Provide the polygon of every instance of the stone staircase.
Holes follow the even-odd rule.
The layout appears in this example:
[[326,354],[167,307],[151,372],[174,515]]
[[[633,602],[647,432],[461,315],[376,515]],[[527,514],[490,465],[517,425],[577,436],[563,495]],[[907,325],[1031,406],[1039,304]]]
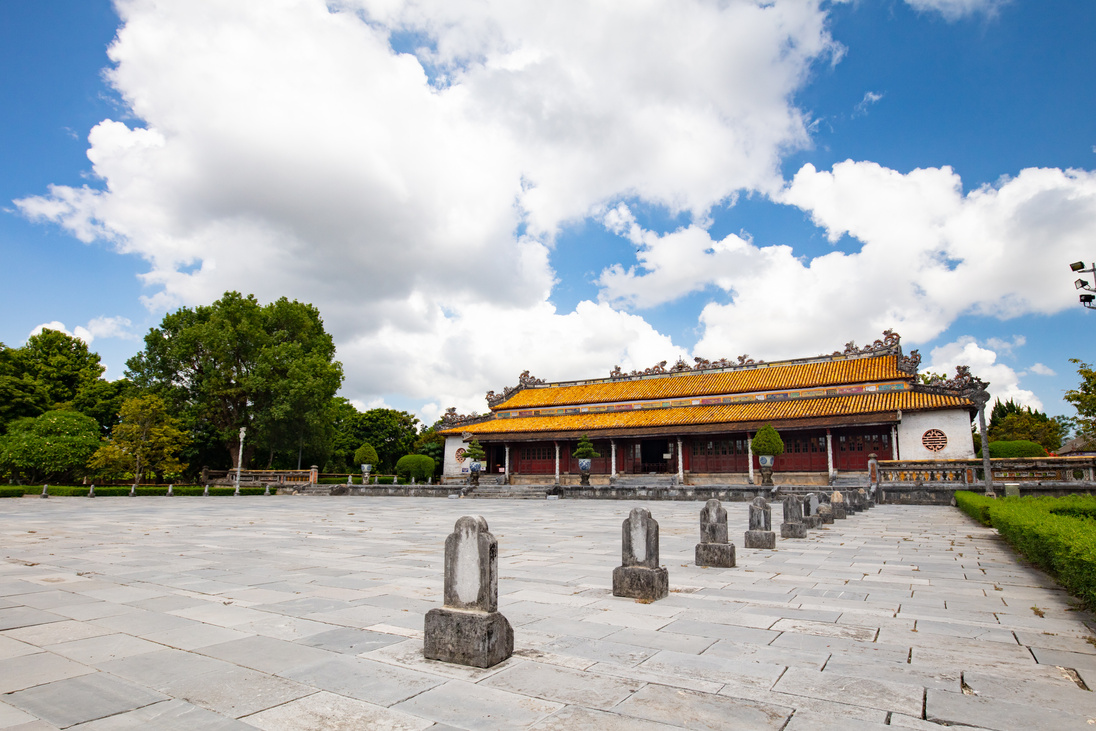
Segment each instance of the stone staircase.
[[486,499],[546,499],[550,487],[541,485],[502,485],[482,483],[465,496],[469,498]]

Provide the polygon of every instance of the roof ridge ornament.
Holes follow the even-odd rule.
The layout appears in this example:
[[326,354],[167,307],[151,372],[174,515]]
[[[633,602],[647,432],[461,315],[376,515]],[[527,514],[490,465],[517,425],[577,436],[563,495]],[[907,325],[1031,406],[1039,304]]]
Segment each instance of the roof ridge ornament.
[[504,387],[503,394],[496,394],[492,389],[486,393],[486,399],[489,406],[493,407],[507,400],[512,396],[523,389],[547,383],[542,379],[537,378],[531,375],[529,370],[525,370],[518,376],[518,385],[511,387]]
[[441,427],[443,430],[476,423],[492,419],[494,415],[490,413],[481,415],[474,412],[470,415],[466,415],[458,414],[455,407],[449,407],[445,411],[441,418]]
[[936,376],[928,380],[923,384],[923,388],[937,392],[943,392],[967,398],[976,404],[983,405],[989,401],[988,387],[990,384],[971,374],[970,367],[966,365],[957,365],[956,370],[956,376],[950,379],[946,379],[941,376]]
[[896,347],[900,347],[901,336],[889,328],[882,332],[883,337],[874,341],[870,344],[860,348],[856,345],[855,341],[850,341],[846,343],[844,351],[834,351],[829,355],[836,356],[862,354],[866,354],[889,350]]

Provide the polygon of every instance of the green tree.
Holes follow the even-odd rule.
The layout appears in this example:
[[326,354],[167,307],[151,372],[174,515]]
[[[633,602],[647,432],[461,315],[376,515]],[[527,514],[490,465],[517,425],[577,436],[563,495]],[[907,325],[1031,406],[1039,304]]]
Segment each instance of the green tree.
[[120,410],[120,421],[112,429],[110,441],[99,448],[92,457],[89,466],[96,470],[112,473],[133,473],[134,485],[138,485],[146,472],[152,471],[160,475],[182,472],[187,466],[178,460],[179,453],[190,439],[179,427],[179,421],[168,414],[166,405],[160,396],[149,394],[126,399]]
[[335,346],[314,306],[283,298],[264,307],[252,296],[244,297],[236,292],[228,292],[212,305],[181,309],[165,316],[159,328],[154,328],[145,336],[145,348],[127,362],[128,374],[138,385],[162,396],[180,416],[193,437],[219,445],[225,463],[236,464],[239,428],[247,427],[243,464],[258,450],[271,464],[277,452],[296,453],[305,444],[312,446],[329,441],[332,435],[330,403],[342,380],[342,365],[334,360]]
[[20,373],[41,384],[44,389],[48,402],[54,407],[72,402],[80,391],[97,381],[105,370],[97,353],[91,352],[83,341],[59,331],[43,329],[40,333],[30,337],[25,345],[15,352],[15,364]]
[[399,458],[412,452],[418,432],[419,421],[416,417],[406,412],[389,409],[373,409],[363,413],[357,418],[354,429],[359,438],[359,443],[368,442],[377,450],[381,471],[392,472]]
[[0,467],[9,472],[13,478],[34,483],[44,481],[58,482],[71,481],[84,473],[88,461],[100,445],[99,426],[92,418],[73,411],[56,410],[47,412],[35,418],[26,417],[10,423],[7,435],[0,439]]
[[1045,450],[1053,452],[1060,448],[1064,435],[1062,424],[1044,414],[1027,409],[1022,409],[998,418],[986,431],[991,445],[998,441],[1028,441],[1040,444]]
[[1065,400],[1072,404],[1077,411],[1076,423],[1078,435],[1096,435],[1096,370],[1090,365],[1077,359],[1071,359],[1070,362],[1078,366],[1078,374],[1081,380],[1077,388],[1066,391],[1064,396]]
[[112,428],[118,423],[119,413],[125,400],[135,394],[136,388],[132,382],[124,378],[113,381],[98,379],[84,386],[76,395],[71,405],[74,409],[95,419],[99,424],[103,436],[110,434]]
[[375,449],[369,443],[363,443],[354,453],[354,462],[359,467],[364,464],[377,466],[379,462],[379,457]]
[[770,425],[765,425],[757,431],[751,443],[753,453],[759,455],[769,455],[776,456],[784,453],[784,444],[776,429]]
[[580,438],[575,451],[573,452],[572,456],[579,459],[586,459],[600,457],[601,455],[595,451],[594,447],[588,436],[584,434]]

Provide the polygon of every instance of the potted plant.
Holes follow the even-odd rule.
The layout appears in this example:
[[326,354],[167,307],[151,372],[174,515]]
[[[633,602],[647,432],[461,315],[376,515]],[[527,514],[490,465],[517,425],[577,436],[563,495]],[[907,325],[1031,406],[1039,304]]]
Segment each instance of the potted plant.
[[480,475],[482,468],[482,462],[485,458],[486,454],[477,440],[473,440],[465,449],[465,458],[469,460],[470,478],[470,484],[478,487]]
[[582,485],[588,486],[590,477],[592,458],[601,456],[594,448],[587,435],[583,434],[579,441],[577,447],[572,456],[578,459]]
[[772,426],[767,424],[757,431],[751,442],[752,452],[757,455],[762,475],[762,486],[773,486],[772,474],[775,457],[784,453],[784,444],[778,433]]

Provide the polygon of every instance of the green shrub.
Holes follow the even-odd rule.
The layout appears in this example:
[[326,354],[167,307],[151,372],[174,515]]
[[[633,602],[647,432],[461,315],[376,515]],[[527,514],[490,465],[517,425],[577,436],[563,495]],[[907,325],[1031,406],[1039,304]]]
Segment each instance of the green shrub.
[[[1024,458],[1043,457],[1047,456],[1046,450],[1039,443],[1023,440],[1015,441],[990,441],[989,446],[990,458]],[[981,457],[981,451],[976,456]]]
[[954,495],[957,507],[971,517],[985,525],[991,525],[991,520],[989,510],[996,499],[968,491],[957,491]]
[[362,464],[372,465],[374,469],[377,469],[379,462],[379,457],[374,447],[367,443],[363,443],[354,453],[355,467],[360,470]]
[[0,487],[0,498],[17,497],[21,497],[27,492],[21,487],[16,487]]
[[996,500],[968,492],[956,492],[956,502],[959,507],[980,521],[990,523],[1008,543],[1027,559],[1046,571],[1090,608],[1096,608],[1096,502],[1096,497],[1075,495],[1061,498],[1041,497],[1013,497]]
[[767,424],[759,429],[755,435],[751,443],[753,453],[759,455],[769,455],[776,456],[784,453],[784,444],[776,429]]
[[408,481],[412,478],[419,482],[425,481],[434,474],[435,461],[427,455],[413,454],[402,456],[397,462],[396,467],[396,471],[402,480]]

